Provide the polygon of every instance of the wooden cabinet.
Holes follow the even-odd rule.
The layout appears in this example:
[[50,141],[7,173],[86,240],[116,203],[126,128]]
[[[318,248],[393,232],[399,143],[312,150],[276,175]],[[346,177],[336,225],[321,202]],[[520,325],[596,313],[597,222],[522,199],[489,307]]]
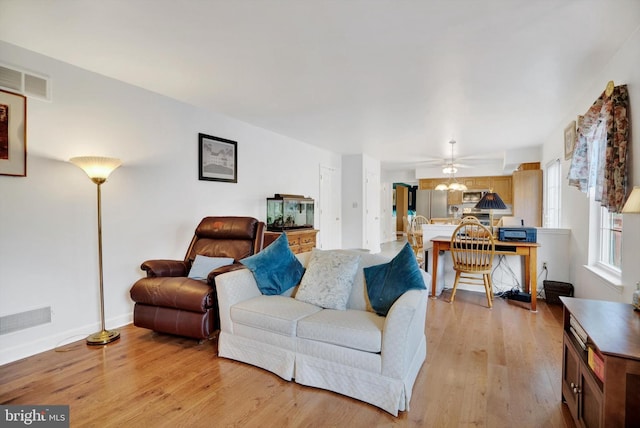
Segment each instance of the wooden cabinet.
[[[297,254],[310,251],[316,247],[316,236],[319,230],[311,229],[298,229],[296,230],[288,230],[284,232],[286,234],[289,242],[289,245],[293,253]],[[265,232],[264,237],[264,246],[265,248],[279,237],[283,232]]]
[[[512,176],[509,175],[505,176],[490,176],[468,177],[457,177],[458,181],[466,186],[470,190],[488,190],[493,189],[494,192],[498,193],[503,201],[507,204],[513,204],[513,191]],[[419,189],[424,190],[431,190],[441,183],[447,182],[448,178],[428,178],[419,180]],[[448,205],[458,205],[462,204],[462,196],[461,192],[449,192],[448,197]]]
[[447,181],[447,178],[440,178],[436,179],[419,179],[419,184],[418,188],[421,190],[433,190],[438,184],[443,183]]
[[525,226],[534,227],[542,227],[542,180],[543,174],[542,170],[523,170],[513,172],[513,215],[522,218]]
[[496,176],[491,178],[491,184],[489,188],[499,195],[505,204],[513,204],[513,185],[512,176]]
[[[564,307],[564,323],[562,377],[562,397],[578,427],[640,427],[640,314],[633,311],[630,304],[573,298],[561,297]],[[603,370],[602,381],[593,371],[588,360],[588,352],[583,349],[571,329],[576,323],[583,332],[587,348],[591,348],[602,360]]]
[[603,412],[603,402],[602,383],[598,381],[581,355],[585,353],[577,344],[573,343],[574,339],[565,330],[563,344],[563,373],[562,396],[578,426],[589,427],[604,427]]
[[458,205],[462,204],[462,192],[458,191],[454,191],[452,192],[448,191],[447,196],[447,204],[450,205]]

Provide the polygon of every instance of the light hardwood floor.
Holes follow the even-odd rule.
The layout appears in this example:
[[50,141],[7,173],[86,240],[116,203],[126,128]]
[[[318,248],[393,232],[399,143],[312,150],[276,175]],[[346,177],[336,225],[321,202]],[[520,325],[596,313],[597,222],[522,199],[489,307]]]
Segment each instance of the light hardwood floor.
[[461,290],[453,305],[448,303],[446,291],[438,300],[429,300],[426,330],[428,342],[427,359],[417,378],[409,412],[403,412],[396,418],[373,406],[330,392],[287,382],[264,370],[216,356],[216,339],[203,343],[128,326],[121,330],[121,339],[104,347],[88,347],[81,341],[0,367],[0,404],[69,404],[71,427],[387,427],[573,427],[568,411],[561,403],[561,363],[562,353],[561,308],[540,303],[538,314],[531,314],[524,304],[497,299],[492,310],[485,307],[484,294]]

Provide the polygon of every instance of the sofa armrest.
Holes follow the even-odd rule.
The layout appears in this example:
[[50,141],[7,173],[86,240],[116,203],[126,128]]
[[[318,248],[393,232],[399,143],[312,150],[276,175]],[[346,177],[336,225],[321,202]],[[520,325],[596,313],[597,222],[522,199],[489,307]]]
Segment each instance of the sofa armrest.
[[147,260],[141,264],[141,269],[147,273],[147,277],[176,277],[187,276],[188,272],[187,264],[183,261],[173,260]]
[[219,275],[215,280],[217,282],[215,287],[218,299],[220,324],[220,330],[229,333],[233,333],[233,325],[230,317],[231,307],[238,303],[261,295],[252,272],[248,269],[240,269]]
[[394,378],[402,378],[411,362],[411,360],[425,333],[425,328],[428,294],[428,290],[408,290],[392,306],[387,315],[384,326],[381,351],[382,359],[382,375]]
[[207,277],[207,283],[214,286],[216,277],[222,274],[233,271],[241,269],[247,269],[244,265],[236,262],[230,265],[223,266],[215,269],[210,272]]

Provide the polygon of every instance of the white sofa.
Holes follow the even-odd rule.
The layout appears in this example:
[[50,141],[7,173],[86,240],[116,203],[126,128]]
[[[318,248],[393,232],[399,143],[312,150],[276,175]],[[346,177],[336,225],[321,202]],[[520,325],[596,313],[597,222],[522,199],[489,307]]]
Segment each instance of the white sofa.
[[[375,405],[396,416],[399,411],[408,411],[414,382],[426,356],[425,322],[428,296],[428,290],[408,290],[393,304],[386,317],[379,316],[371,309],[366,292],[363,267],[389,262],[389,258],[367,253],[357,253],[361,256],[346,310],[326,309],[294,299],[297,286],[280,295],[271,296],[261,295],[251,270],[245,269],[231,272],[218,276],[216,280],[221,327],[218,346],[219,356],[248,363],[270,371],[287,380],[295,379],[296,383],[330,390]],[[296,255],[306,268],[311,253]],[[429,274],[423,272],[425,283],[430,284]]]

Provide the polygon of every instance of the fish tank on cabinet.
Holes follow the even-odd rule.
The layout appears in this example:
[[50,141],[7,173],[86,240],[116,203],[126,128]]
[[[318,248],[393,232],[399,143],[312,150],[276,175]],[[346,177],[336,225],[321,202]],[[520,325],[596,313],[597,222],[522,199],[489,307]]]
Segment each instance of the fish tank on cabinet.
[[295,229],[312,229],[314,222],[314,200],[310,198],[300,195],[280,194],[276,194],[271,198],[267,198],[267,231],[281,231]]

